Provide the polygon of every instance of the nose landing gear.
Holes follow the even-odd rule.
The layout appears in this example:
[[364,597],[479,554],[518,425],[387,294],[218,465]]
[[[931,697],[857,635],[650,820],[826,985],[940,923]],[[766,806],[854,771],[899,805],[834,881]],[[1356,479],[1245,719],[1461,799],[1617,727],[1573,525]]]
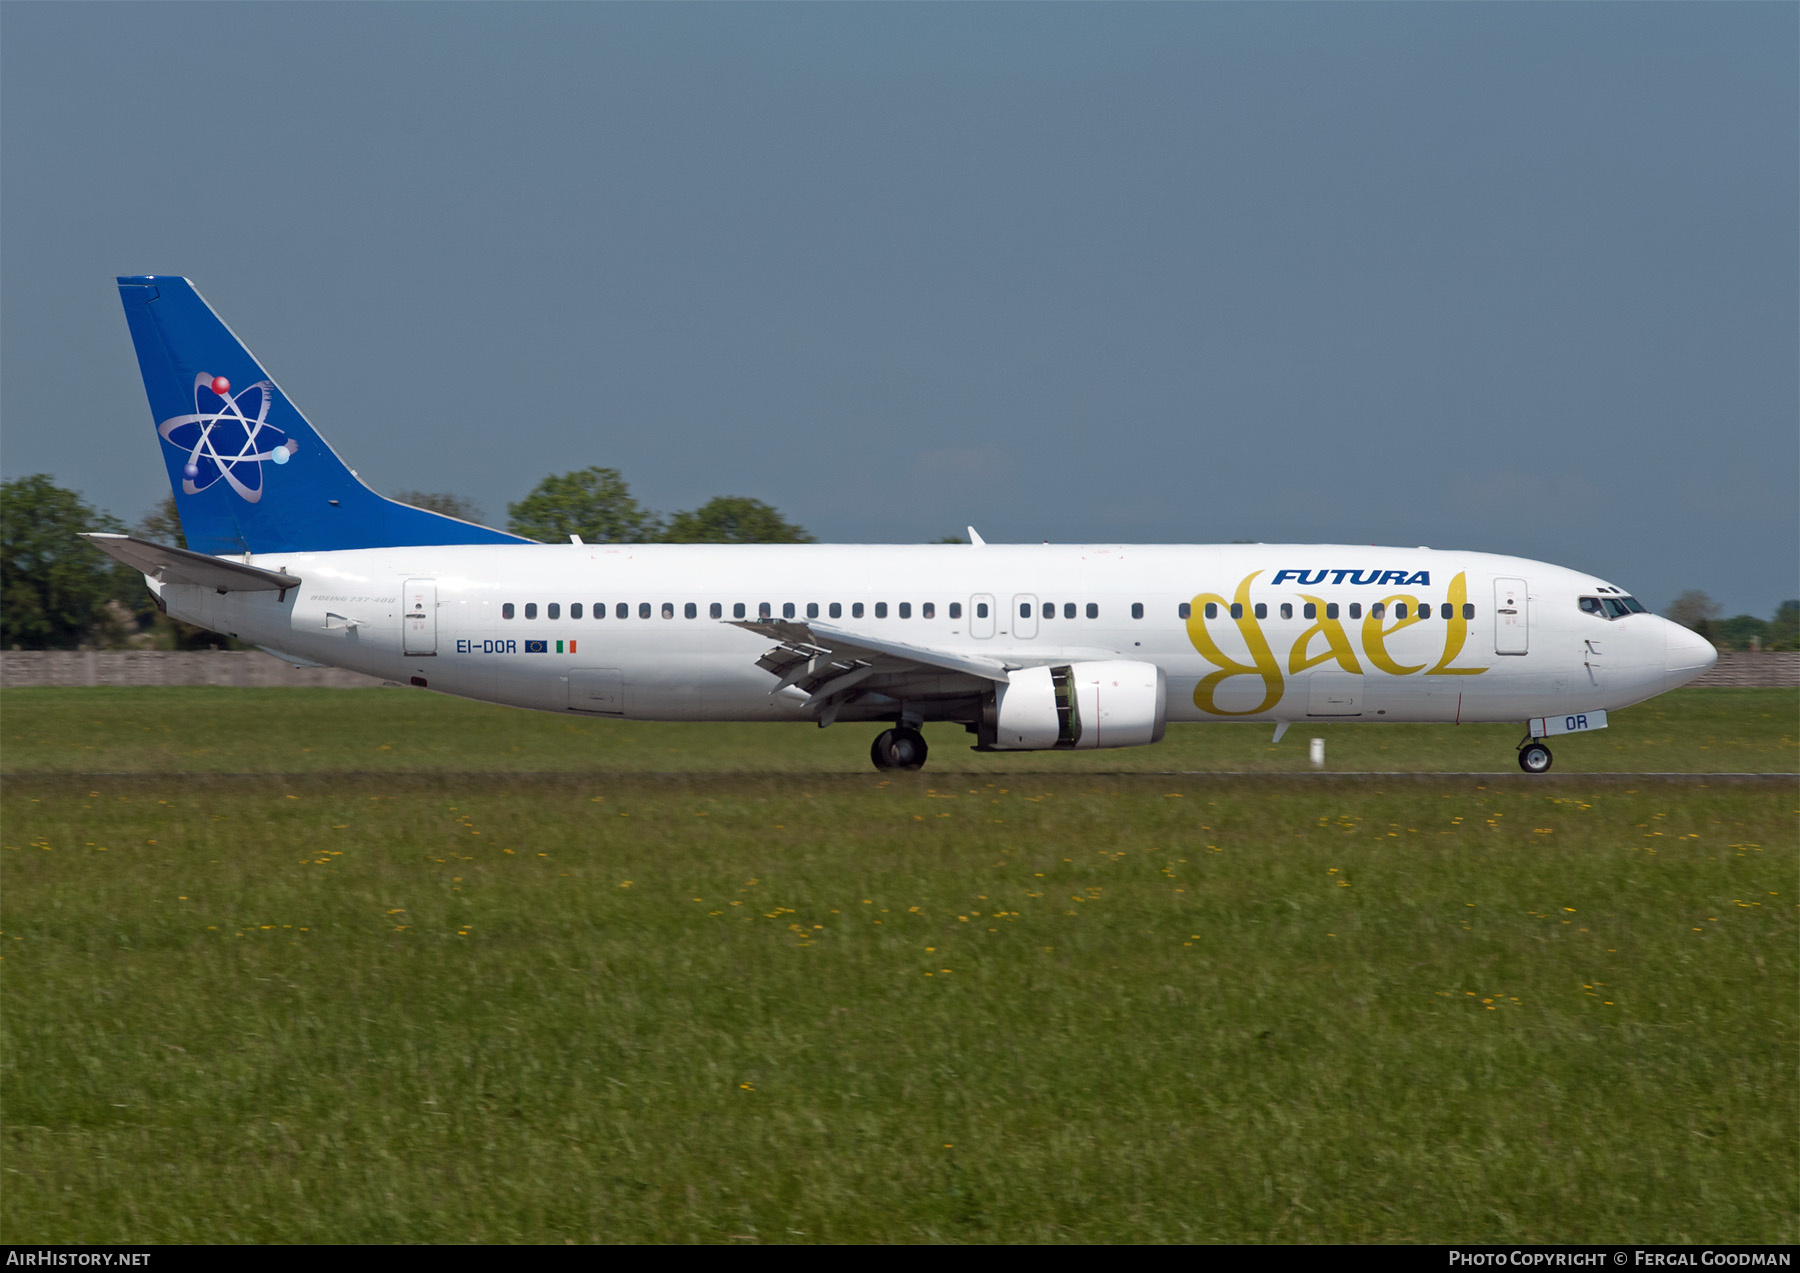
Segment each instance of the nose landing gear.
[[1551,750],[1539,740],[1530,739],[1519,747],[1518,760],[1520,768],[1528,774],[1543,774],[1551,768],[1553,761]]
[[871,748],[871,760],[878,770],[904,769],[916,771],[924,766],[929,752],[926,741],[918,731],[905,725],[886,730],[877,736]]

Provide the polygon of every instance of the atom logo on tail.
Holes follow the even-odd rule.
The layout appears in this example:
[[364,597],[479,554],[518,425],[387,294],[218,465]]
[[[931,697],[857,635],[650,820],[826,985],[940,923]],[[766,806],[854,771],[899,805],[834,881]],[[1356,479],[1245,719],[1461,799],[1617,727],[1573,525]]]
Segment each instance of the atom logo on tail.
[[[195,413],[166,419],[157,427],[161,438],[187,454],[182,468],[184,493],[192,495],[205,491],[221,479],[246,502],[259,502],[263,491],[262,461],[285,465],[300,448],[278,427],[266,422],[273,399],[273,384],[264,379],[233,396],[228,378],[201,372],[194,379]],[[245,406],[254,406],[254,415],[246,414]]]

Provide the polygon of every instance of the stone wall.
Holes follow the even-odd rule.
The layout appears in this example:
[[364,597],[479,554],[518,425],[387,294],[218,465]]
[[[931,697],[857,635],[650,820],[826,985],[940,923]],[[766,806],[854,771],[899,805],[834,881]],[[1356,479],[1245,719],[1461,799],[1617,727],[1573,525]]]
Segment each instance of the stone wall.
[[1695,687],[1800,687],[1800,651],[1722,651],[1715,667],[1704,676],[1691,683]]
[[[199,685],[261,687],[296,686],[344,688],[378,687],[386,682],[352,672],[325,668],[298,668],[257,651],[170,652],[166,651],[0,651],[0,686],[8,688],[34,686],[153,686]],[[1800,652],[1721,652],[1717,665],[1706,675],[1693,683],[1695,687],[1800,687]]]
[[348,671],[328,668],[299,668],[258,651],[11,651],[0,653],[0,687],[95,686],[176,686],[297,687],[363,688],[383,686],[384,681]]

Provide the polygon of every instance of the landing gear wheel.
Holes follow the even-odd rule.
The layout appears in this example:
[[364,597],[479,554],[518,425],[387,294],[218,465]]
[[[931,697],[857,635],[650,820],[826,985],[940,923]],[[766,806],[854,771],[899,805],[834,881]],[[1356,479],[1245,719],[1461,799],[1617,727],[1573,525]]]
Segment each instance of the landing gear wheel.
[[1541,774],[1546,772],[1552,767],[1553,757],[1549,748],[1540,742],[1533,741],[1519,750],[1518,759],[1520,767],[1524,772],[1531,774]]
[[877,769],[887,770],[892,769],[917,770],[923,767],[928,755],[928,747],[922,735],[915,730],[903,727],[882,731],[871,746],[871,760]]

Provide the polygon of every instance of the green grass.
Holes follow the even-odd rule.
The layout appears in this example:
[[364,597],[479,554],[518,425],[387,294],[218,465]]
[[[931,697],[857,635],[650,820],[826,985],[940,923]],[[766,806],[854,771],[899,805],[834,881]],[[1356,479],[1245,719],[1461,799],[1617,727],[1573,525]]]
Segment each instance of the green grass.
[[[1582,778],[1570,768],[1783,771],[1795,763],[1792,691],[1689,691],[1617,715],[1613,731],[1560,744],[1553,778],[1100,775],[1082,766],[1212,770],[1304,765],[1304,737],[1271,752],[1264,728],[1191,726],[1140,752],[980,758],[947,731],[924,775],[865,771],[868,728],[702,727],[565,720],[396,691],[52,690],[0,696],[7,778],[0,800],[0,1239],[9,1242],[913,1241],[1792,1242],[1800,1237],[1795,784],[1777,779]],[[1510,767],[1513,730],[1335,726],[1325,730],[1334,767],[1456,770]]]
[[[0,699],[0,763],[7,772],[563,772],[606,773],[705,772],[869,773],[868,746],[879,726],[661,724],[573,718],[401,691],[193,688],[8,690]],[[966,734],[955,726],[930,726],[931,770],[993,775],[1194,771],[1305,772],[1309,736],[1327,739],[1327,769],[1348,771],[1485,772],[1514,770],[1520,727],[1307,723],[1273,745],[1269,725],[1174,725],[1160,746],[1112,751],[1014,755],[973,753]],[[1611,729],[1553,740],[1557,772],[1791,772],[1800,767],[1800,695],[1791,690],[1681,690],[1612,715]]]

